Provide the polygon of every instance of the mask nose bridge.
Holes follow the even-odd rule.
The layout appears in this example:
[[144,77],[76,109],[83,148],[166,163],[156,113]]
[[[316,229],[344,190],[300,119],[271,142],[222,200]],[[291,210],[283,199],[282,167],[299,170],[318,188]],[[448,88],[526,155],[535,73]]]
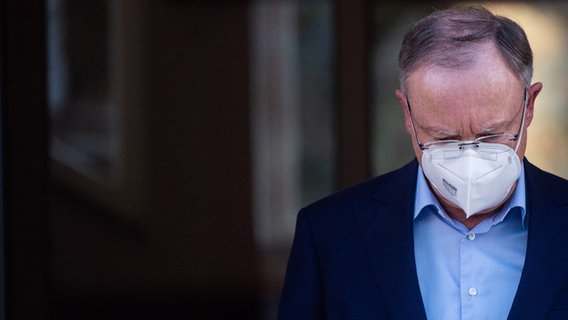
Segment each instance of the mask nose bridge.
[[462,150],[469,148],[473,148],[474,149],[479,147],[479,142],[471,140],[472,141],[467,141],[458,144],[459,149]]

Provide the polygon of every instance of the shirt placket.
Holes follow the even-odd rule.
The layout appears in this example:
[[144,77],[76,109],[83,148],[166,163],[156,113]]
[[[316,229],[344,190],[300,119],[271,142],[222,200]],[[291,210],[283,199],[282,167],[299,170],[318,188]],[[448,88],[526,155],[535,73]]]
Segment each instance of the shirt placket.
[[461,320],[476,319],[476,312],[477,308],[476,304],[478,300],[478,295],[482,293],[483,289],[477,281],[476,271],[473,254],[475,243],[475,233],[469,233],[463,237],[460,246],[460,286],[461,308]]

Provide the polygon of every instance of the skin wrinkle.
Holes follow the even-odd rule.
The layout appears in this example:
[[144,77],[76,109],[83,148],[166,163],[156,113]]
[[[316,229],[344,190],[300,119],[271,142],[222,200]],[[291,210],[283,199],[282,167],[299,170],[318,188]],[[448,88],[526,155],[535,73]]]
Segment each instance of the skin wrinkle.
[[[474,138],[478,138],[490,134],[507,133],[516,134],[521,121],[520,116],[523,110],[523,100],[519,105],[518,110],[512,118],[501,121],[497,121],[493,124],[487,124],[487,128],[481,128]],[[414,122],[417,132],[425,133],[427,134],[418,136],[423,137],[427,136],[432,138],[428,141],[421,139],[418,139],[423,143],[440,140],[475,140],[473,139],[464,139],[459,132],[451,131],[426,124],[424,124],[417,120],[414,115]]]

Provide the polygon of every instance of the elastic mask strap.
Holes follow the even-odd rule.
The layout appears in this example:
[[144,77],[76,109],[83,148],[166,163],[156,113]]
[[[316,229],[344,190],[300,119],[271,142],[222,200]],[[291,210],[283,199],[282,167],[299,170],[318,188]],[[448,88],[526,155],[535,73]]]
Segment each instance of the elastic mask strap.
[[528,90],[529,89],[525,88],[523,106],[522,117],[520,131],[518,135],[517,142],[515,149],[514,148],[515,154],[517,151],[523,136],[525,119],[526,110],[528,102]]
[[409,99],[407,95],[405,95],[407,104],[407,109],[409,113],[409,115],[412,127],[415,137],[415,139],[418,145],[421,150],[425,150],[424,146],[420,141],[418,138],[413,118],[410,104]]

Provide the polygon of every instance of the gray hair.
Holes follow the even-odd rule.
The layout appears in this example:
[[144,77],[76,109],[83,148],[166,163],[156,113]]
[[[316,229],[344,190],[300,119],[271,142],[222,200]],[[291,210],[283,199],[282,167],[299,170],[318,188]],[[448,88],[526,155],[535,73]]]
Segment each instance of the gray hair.
[[402,91],[406,93],[406,83],[411,72],[423,66],[431,65],[454,69],[466,68],[472,63],[479,44],[490,42],[494,43],[511,70],[516,74],[526,87],[530,86],[533,72],[533,54],[525,32],[517,23],[508,18],[495,15],[482,6],[469,6],[453,7],[446,10],[436,11],[416,23],[405,35],[399,55],[399,78]]

